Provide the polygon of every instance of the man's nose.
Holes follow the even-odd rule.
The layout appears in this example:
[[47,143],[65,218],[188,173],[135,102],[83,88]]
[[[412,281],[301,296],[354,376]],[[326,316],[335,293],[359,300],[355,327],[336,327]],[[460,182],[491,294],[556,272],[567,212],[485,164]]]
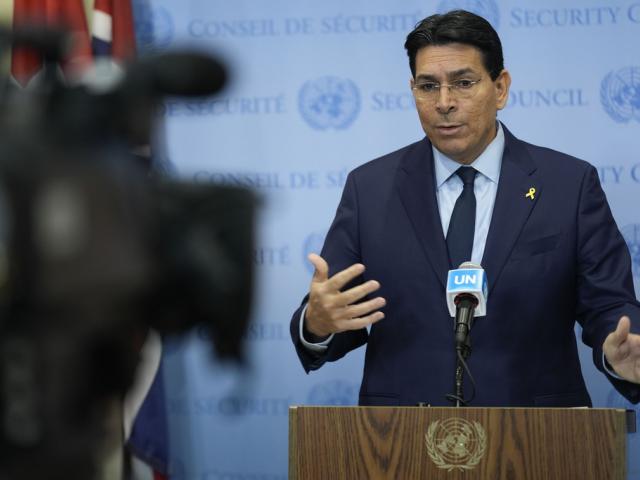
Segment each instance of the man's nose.
[[436,102],[436,108],[438,112],[443,113],[447,113],[455,109],[455,98],[452,97],[450,88],[447,86],[441,86],[438,92]]

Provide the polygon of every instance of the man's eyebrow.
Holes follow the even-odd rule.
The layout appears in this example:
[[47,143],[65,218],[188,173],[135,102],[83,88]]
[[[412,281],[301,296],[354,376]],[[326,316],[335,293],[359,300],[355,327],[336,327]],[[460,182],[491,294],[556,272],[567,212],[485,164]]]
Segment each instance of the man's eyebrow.
[[426,81],[431,81],[436,82],[438,81],[435,76],[428,74],[418,74],[416,77],[416,81],[421,81],[419,80]]
[[472,73],[476,73],[475,72],[472,68],[467,67],[467,68],[460,69],[452,72],[449,72],[447,75],[448,78],[458,78],[465,75]]
[[[472,68],[467,67],[461,69],[450,72],[446,74],[447,79],[458,78],[468,74],[477,74]],[[439,81],[434,75],[430,74],[418,74],[416,77],[416,81],[420,80],[423,81],[433,81],[437,82]]]

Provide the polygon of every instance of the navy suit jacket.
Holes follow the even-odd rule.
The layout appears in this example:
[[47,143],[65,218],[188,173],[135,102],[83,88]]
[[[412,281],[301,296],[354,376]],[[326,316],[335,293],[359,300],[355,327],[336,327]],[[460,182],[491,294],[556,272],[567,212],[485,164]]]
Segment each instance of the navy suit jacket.
[[[592,347],[595,365],[602,371],[602,344],[624,313],[632,318],[632,331],[640,334],[640,307],[634,296],[629,251],[614,221],[594,168],[584,161],[518,140],[505,127],[505,146],[497,195],[482,262],[487,275],[489,291],[486,317],[477,318],[471,333],[473,348],[468,364],[478,386],[472,406],[591,406],[591,400],[583,381],[574,331],[575,320],[581,324],[583,342]],[[432,146],[427,138],[356,168],[349,174],[337,212],[321,253],[329,264],[331,275],[359,261],[367,267],[361,281],[376,279],[382,284],[378,294],[386,298],[385,319],[373,325],[368,335],[366,329],[336,334],[326,351],[320,354],[309,351],[299,342],[299,320],[304,303],[292,316],[291,333],[299,357],[307,372],[344,356],[348,352],[366,343],[367,347],[359,401],[360,405],[415,405],[418,401],[436,405],[450,405],[445,396],[453,392],[455,360],[453,324],[446,307],[445,282],[450,267],[436,199]],[[640,385],[614,379],[605,373],[617,389],[633,403],[640,401]],[[525,196],[534,187],[534,199]],[[471,389],[466,379],[466,393]]]

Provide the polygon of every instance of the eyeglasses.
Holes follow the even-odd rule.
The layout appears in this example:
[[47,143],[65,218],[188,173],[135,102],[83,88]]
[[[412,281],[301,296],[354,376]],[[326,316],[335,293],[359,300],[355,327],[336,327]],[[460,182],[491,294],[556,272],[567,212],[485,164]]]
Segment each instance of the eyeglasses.
[[414,96],[417,101],[434,101],[439,97],[441,88],[445,87],[449,89],[449,92],[452,97],[458,99],[462,99],[469,98],[474,95],[476,90],[475,86],[482,80],[480,79],[476,80],[460,79],[448,84],[441,84],[430,81],[414,85],[412,89]]

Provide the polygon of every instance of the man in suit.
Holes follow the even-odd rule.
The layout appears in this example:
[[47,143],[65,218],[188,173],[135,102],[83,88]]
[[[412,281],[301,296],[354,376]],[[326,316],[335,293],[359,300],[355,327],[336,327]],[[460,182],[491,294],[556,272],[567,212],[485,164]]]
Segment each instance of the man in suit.
[[486,317],[479,318],[473,326],[473,352],[468,363],[477,385],[473,406],[591,406],[591,401],[581,373],[574,330],[576,319],[583,327],[583,342],[592,347],[595,364],[628,400],[640,402],[640,307],[634,296],[628,249],[613,219],[595,169],[584,161],[518,140],[497,119],[497,112],[506,105],[511,79],[503,64],[502,48],[497,33],[486,20],[463,10],[426,18],[407,36],[406,47],[412,74],[411,85],[426,138],[357,168],[349,174],[337,212],[320,255],[309,255],[315,269],[308,296],[292,317],[291,334],[300,359],[308,373],[366,343],[367,347],[359,402],[363,405],[450,405],[446,395],[453,393],[455,360],[453,324],[446,307],[445,286],[448,271],[467,259],[484,266],[489,287]]

